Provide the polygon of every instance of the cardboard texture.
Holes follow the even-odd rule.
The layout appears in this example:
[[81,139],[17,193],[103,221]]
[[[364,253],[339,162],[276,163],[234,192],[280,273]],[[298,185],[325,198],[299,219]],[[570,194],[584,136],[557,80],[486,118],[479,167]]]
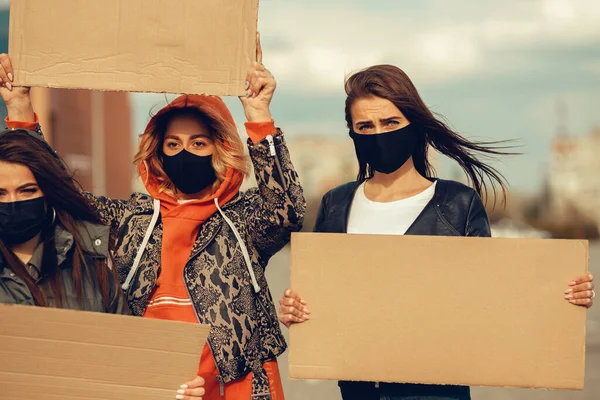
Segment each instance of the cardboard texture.
[[0,399],[12,400],[19,398],[30,400],[126,400],[133,399],[156,400],[175,399],[176,390],[186,381],[193,379],[197,372],[201,353],[210,329],[208,325],[198,325],[109,314],[82,312],[36,307],[0,305]]
[[522,387],[582,390],[584,382],[586,309],[572,305],[564,299],[564,291],[571,280],[588,272],[588,241],[406,236],[355,235],[296,233],[292,237],[291,264],[291,286],[307,301],[311,314],[309,322],[292,325],[290,335],[289,374],[292,379],[319,379]]
[[10,0],[10,13],[9,52],[15,69],[15,85],[143,92],[157,92],[243,96],[247,71],[255,59],[258,6],[257,0]]

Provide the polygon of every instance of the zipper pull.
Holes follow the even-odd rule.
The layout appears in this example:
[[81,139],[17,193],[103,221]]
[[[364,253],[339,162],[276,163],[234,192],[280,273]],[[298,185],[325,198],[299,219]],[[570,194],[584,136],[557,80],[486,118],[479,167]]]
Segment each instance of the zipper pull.
[[225,395],[224,384],[220,376],[217,376],[217,379],[219,383],[219,389],[220,397],[223,397]]
[[266,138],[269,144],[269,147],[271,156],[276,156],[276,152],[275,147],[274,140],[272,135],[268,135]]

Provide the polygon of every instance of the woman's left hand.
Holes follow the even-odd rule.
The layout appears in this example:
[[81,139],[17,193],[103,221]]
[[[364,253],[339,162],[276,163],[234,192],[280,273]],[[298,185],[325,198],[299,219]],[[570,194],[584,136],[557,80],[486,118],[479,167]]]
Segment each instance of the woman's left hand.
[[276,82],[274,77],[265,67],[262,63],[263,54],[260,42],[260,34],[257,35],[256,60],[249,71],[246,80],[246,97],[240,97],[246,117],[249,122],[267,122],[272,120],[270,109],[270,104],[276,88]]
[[590,272],[585,275],[577,278],[569,283],[569,288],[565,290],[565,298],[572,304],[589,308],[593,305],[593,299],[595,295],[593,280],[593,276]]
[[182,385],[180,389],[177,391],[177,395],[175,397],[176,400],[201,400],[205,394],[204,386],[205,382],[203,378],[198,375],[195,379]]

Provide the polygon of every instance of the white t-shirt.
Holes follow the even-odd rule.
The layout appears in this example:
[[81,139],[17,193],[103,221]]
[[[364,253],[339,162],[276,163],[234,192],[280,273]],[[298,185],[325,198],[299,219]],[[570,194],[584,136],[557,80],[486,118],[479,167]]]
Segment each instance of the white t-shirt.
[[368,199],[365,194],[365,182],[360,185],[355,194],[351,207],[347,231],[348,233],[359,234],[377,234],[404,235],[408,229],[413,223],[433,197],[435,192],[436,183],[434,182],[431,186],[422,192],[409,198],[391,202],[375,202]]

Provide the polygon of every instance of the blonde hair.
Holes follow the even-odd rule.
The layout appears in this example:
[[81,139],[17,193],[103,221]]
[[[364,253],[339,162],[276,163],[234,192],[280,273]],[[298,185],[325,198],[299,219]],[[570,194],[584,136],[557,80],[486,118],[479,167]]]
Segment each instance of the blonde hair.
[[210,107],[199,104],[178,108],[174,107],[153,117],[144,132],[140,137],[140,142],[137,153],[134,158],[134,163],[138,171],[143,163],[147,172],[146,176],[142,178],[145,184],[150,176],[154,176],[159,182],[159,192],[165,192],[173,196],[177,191],[175,186],[168,177],[162,167],[162,162],[160,156],[166,130],[173,117],[180,115],[191,115],[202,121],[206,126],[213,140],[215,148],[212,158],[212,163],[217,179],[213,185],[213,190],[217,190],[226,179],[227,169],[231,168],[247,176],[250,171],[249,157],[245,152],[245,148],[235,126],[224,118],[216,111]]

